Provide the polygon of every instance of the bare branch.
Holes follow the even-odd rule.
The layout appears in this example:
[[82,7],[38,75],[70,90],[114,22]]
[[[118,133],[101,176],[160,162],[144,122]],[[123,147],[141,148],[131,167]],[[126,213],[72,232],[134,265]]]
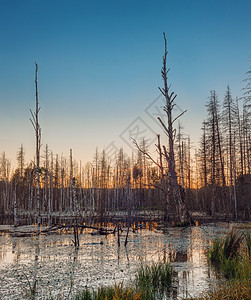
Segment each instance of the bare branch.
[[184,111],[173,120],[172,123],[173,123],[180,117],[185,113],[188,111],[186,110]]
[[34,114],[30,108],[30,111],[34,124],[36,124],[36,122]]
[[169,135],[168,129],[167,128],[159,116],[158,119],[161,124],[165,130],[167,135]]
[[169,156],[167,152],[166,148],[163,144],[164,154],[168,163],[169,165],[170,163],[170,161]]
[[[177,95],[176,93],[171,101],[171,103],[173,103],[175,99],[177,96]],[[170,100],[172,96],[171,94],[170,98]]]
[[171,98],[174,94],[174,92],[172,92],[169,97],[171,101]]
[[142,153],[151,160],[154,164],[160,168],[162,167],[148,154],[145,150],[141,149],[136,140],[132,138],[132,140],[134,144],[141,153]]
[[173,132],[173,140],[175,140],[176,136],[176,129],[174,129]]
[[32,119],[30,118],[31,123],[35,131],[36,131],[35,124],[34,124]]
[[162,88],[158,87],[158,88],[164,97],[165,97],[165,94]]

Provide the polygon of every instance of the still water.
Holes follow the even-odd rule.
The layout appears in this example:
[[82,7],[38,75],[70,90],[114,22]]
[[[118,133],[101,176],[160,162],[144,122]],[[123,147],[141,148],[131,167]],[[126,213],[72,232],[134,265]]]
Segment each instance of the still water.
[[130,232],[127,247],[123,244],[126,234],[125,229],[121,236],[121,246],[117,246],[117,237],[113,235],[103,236],[91,235],[89,230],[84,231],[80,236],[80,247],[77,252],[73,244],[73,234],[66,233],[25,237],[15,237],[8,233],[0,233],[0,299],[24,299],[26,294],[36,281],[37,299],[45,299],[51,296],[55,297],[60,294],[62,298],[72,299],[76,293],[86,287],[96,288],[102,285],[111,285],[122,282],[126,285],[133,280],[136,269],[143,263],[148,263],[166,260],[171,262],[174,268],[175,286],[172,297],[176,299],[195,296],[215,285],[218,280],[214,270],[208,264],[206,253],[211,241],[215,236],[226,233],[232,225],[226,224],[217,224],[183,228],[169,228],[161,229],[157,227],[151,230],[139,229],[136,233]]

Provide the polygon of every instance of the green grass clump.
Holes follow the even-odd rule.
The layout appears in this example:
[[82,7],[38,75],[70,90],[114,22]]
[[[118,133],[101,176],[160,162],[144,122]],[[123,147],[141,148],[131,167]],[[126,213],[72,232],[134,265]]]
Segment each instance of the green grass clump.
[[154,299],[155,294],[159,294],[168,293],[170,289],[172,281],[172,268],[169,263],[157,262],[159,263],[152,263],[152,265],[148,266],[141,265],[136,274],[135,279],[136,290],[140,292],[146,299]]
[[221,262],[223,253],[222,248],[223,250],[223,240],[219,238],[216,238],[213,242],[213,243],[208,252],[208,256],[211,261],[214,262]]
[[237,230],[232,230],[227,234],[225,238],[218,238],[214,240],[212,246],[209,250],[208,254],[210,261],[218,266],[218,267],[229,280],[220,285],[211,292],[202,294],[197,300],[201,299],[212,300],[234,300],[238,299],[247,300],[251,299],[251,258],[250,254],[251,244],[251,240],[250,233]]
[[237,230],[232,230],[227,234],[225,238],[215,239],[212,246],[209,250],[208,255],[211,262],[215,263],[224,274],[228,278],[238,278],[240,279],[251,278],[250,249],[251,245],[251,241],[250,234]]
[[124,287],[122,283],[118,284],[113,285],[115,286],[109,287],[100,287],[97,291],[86,289],[78,294],[75,298],[75,300],[120,300],[118,299],[125,300],[138,300],[142,299],[140,294],[138,293],[134,290],[129,287]]
[[93,292],[86,288],[86,289],[80,292],[75,296],[75,300],[92,300],[93,298]]
[[146,265],[141,265],[136,273],[135,280],[131,285],[131,287],[126,287],[121,283],[117,285],[117,284],[111,287],[100,287],[97,291],[88,289],[80,292],[75,298],[75,300],[120,300],[118,299],[127,300],[151,300],[156,299],[156,296],[161,295],[168,293],[171,286],[172,278],[172,268],[169,263],[164,263],[160,262],[158,263],[152,263],[150,266]]

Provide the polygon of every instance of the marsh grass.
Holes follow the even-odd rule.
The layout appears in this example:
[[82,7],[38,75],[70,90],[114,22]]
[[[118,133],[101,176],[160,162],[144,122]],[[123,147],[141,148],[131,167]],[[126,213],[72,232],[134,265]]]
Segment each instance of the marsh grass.
[[23,273],[27,281],[29,289],[26,289],[25,294],[25,296],[27,299],[34,300],[36,299],[37,286],[37,282],[36,278],[32,284],[25,273]]
[[236,278],[243,279],[251,277],[250,252],[251,244],[251,240],[249,232],[245,233],[239,230],[231,230],[225,238],[215,239],[211,248],[209,249],[208,256],[210,260],[218,269],[222,271],[224,275],[228,278]]
[[97,290],[97,291],[86,289],[80,293],[75,297],[75,300],[120,300],[118,299],[127,300],[138,300],[142,299],[141,294],[134,290],[129,287],[124,287],[122,283],[118,284],[113,285],[115,286],[109,287],[102,287]]
[[86,289],[78,294],[75,298],[77,300],[117,300],[121,299],[128,300],[145,300],[162,299],[163,294],[167,295],[170,289],[172,281],[172,268],[169,263],[157,262],[159,263],[153,263],[149,266],[150,265],[141,265],[137,271],[135,277],[135,281],[131,283],[131,287],[127,287],[123,286],[123,283],[117,284],[111,287],[100,287],[97,291],[88,289]]
[[229,280],[217,288],[213,291],[208,293],[197,299],[208,299],[213,300],[220,299],[224,300],[226,299],[230,300],[235,299],[251,299],[251,258],[250,254],[251,244],[251,240],[250,233],[237,230],[231,230],[225,238],[215,239],[212,246],[209,250],[208,255],[211,262],[218,267]]
[[251,236],[250,232],[246,232],[245,234],[245,238],[246,246],[249,258],[251,258]]
[[169,263],[157,262],[159,263],[153,263],[149,266],[150,265],[141,265],[139,269],[137,271],[135,279],[136,287],[140,290],[145,288],[146,287],[150,286],[157,290],[164,290],[170,288],[170,287],[172,280],[172,268]]
[[[204,294],[197,298],[192,298],[195,300],[237,300],[235,299],[242,300],[250,300],[251,298],[251,281],[250,279],[238,280],[240,279],[231,280],[219,286],[211,292]],[[193,299],[188,299],[191,300]]]

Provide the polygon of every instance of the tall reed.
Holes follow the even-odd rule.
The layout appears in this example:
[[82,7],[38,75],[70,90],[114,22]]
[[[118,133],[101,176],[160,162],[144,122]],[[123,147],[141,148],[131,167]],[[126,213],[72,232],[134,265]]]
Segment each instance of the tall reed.
[[251,256],[250,257],[251,240],[249,232],[245,232],[238,230],[233,229],[223,238],[214,240],[211,248],[209,249],[208,256],[212,263],[218,267],[224,274],[228,278],[236,278],[243,279],[251,277],[251,266],[250,262]]
[[136,273],[134,282],[131,283],[131,287],[125,287],[122,283],[113,285],[112,287],[100,287],[97,291],[86,289],[78,294],[75,298],[75,300],[117,300],[121,299],[128,300],[147,300],[162,299],[162,295],[168,295],[169,291],[171,287],[172,279],[172,268],[169,263],[157,262],[159,263],[153,263],[150,265],[141,265]]

